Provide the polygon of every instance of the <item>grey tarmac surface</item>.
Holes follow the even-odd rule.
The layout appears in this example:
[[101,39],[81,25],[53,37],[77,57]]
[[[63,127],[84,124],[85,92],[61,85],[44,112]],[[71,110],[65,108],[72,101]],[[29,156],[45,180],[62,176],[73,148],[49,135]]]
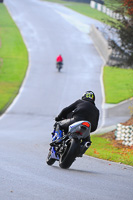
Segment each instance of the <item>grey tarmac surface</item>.
[[[54,118],[60,110],[80,97],[82,93],[90,88],[96,93],[97,99],[96,103],[100,110],[101,116],[99,126],[101,126],[103,117],[102,106],[103,101],[100,75],[103,62],[93,45],[92,41],[87,34],[91,23],[96,23],[97,26],[103,26],[98,22],[83,16],[73,11],[59,5],[35,0],[25,0],[21,1],[17,0],[4,0],[5,4],[19,28],[26,44],[29,54],[29,65],[28,72],[19,94],[7,111],[0,119],[0,178],[1,182],[0,187],[0,200],[51,200],[56,199],[60,200],[64,199],[89,200],[113,200],[111,199],[131,200],[133,192],[133,168],[129,166],[101,160],[86,156],[82,158],[78,158],[68,170],[63,170],[59,168],[57,163],[50,167],[45,162],[47,156],[49,145],[51,138],[50,133],[53,128]],[[61,73],[58,73],[55,67],[55,58],[60,52],[63,56],[64,60],[64,67]]]

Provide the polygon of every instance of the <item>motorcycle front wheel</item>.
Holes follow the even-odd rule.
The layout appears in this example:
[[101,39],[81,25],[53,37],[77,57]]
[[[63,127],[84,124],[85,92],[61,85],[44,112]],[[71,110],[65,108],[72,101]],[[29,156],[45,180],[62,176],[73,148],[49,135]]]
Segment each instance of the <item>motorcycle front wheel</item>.
[[54,164],[56,160],[52,158],[51,157],[51,151],[49,151],[46,162],[48,165],[53,165]]
[[71,139],[66,148],[63,154],[61,156],[60,154],[59,165],[60,167],[66,169],[70,167],[74,161],[77,155],[78,150],[79,152],[80,142],[78,140],[72,139]]

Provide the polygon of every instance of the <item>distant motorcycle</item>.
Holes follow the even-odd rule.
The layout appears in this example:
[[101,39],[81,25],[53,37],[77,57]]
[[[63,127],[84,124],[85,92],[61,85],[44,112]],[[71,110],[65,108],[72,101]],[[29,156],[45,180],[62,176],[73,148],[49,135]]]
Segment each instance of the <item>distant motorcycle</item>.
[[62,62],[58,62],[57,61],[56,66],[58,70],[59,73],[61,69],[62,69],[63,65],[63,63]]
[[[91,123],[87,121],[78,121],[69,126],[69,130],[67,135],[65,134],[61,131],[62,135],[62,137],[58,139],[58,138],[50,144],[50,147],[46,162],[47,162],[48,165],[52,165],[56,162],[54,161],[59,161],[59,166],[62,168],[66,169],[70,167],[77,157],[82,157],[82,156],[89,147],[91,144],[91,142],[86,142],[85,139],[89,136],[90,138]],[[55,138],[55,130],[54,128],[53,135]]]

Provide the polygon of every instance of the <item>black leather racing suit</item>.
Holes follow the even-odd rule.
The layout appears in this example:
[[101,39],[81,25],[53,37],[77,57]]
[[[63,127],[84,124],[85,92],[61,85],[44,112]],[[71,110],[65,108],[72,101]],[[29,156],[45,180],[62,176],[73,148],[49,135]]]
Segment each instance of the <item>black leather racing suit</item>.
[[[90,122],[91,124],[91,132],[94,132],[96,129],[98,125],[99,115],[99,111],[95,105],[95,104],[91,99],[87,100],[80,100],[80,99],[78,100],[69,106],[63,109],[60,114],[56,117],[56,121],[59,121],[59,125],[63,130],[64,128],[65,133],[69,132],[68,131],[68,127],[73,123],[81,120],[85,120]],[[62,120],[63,119],[65,120]]]

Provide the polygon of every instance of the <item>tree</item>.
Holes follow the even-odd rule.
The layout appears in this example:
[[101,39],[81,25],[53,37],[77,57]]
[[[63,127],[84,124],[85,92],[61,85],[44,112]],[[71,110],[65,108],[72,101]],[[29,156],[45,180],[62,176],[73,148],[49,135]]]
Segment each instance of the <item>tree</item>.
[[127,13],[131,16],[133,15],[133,0],[124,0],[123,4],[126,8],[127,9]]
[[112,29],[115,28],[117,34],[120,40],[119,45],[115,40],[111,40],[110,43],[111,47],[116,51],[114,52],[118,52],[121,57],[120,62],[119,60],[119,65],[123,65],[123,63],[125,67],[129,67],[133,68],[133,0],[119,0],[122,4],[119,8],[114,11],[117,13],[119,13],[120,17],[120,18],[115,21],[111,20],[111,25]]

